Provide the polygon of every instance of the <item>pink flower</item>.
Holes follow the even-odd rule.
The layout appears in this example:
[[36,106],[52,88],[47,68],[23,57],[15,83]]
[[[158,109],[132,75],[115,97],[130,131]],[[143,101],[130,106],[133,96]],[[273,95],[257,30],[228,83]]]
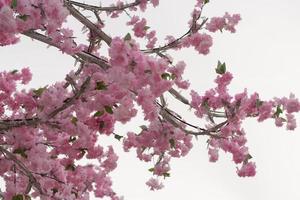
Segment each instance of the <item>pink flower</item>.
[[279,127],[283,126],[283,119],[279,117],[276,117],[275,120],[275,124],[278,128]]
[[221,31],[224,29],[229,31],[232,33],[236,32],[235,27],[241,19],[240,15],[239,14],[235,14],[231,15],[230,14],[226,12],[224,16],[222,17],[215,17],[211,18],[211,20],[207,23],[206,24],[206,29],[212,32],[215,32],[219,30]]
[[296,122],[296,118],[295,120],[294,115],[290,114],[286,114],[287,119],[287,123],[286,126],[287,130],[293,130],[297,127]]
[[218,153],[218,149],[214,148],[212,149],[211,147],[208,152],[209,156],[210,156],[209,159],[210,162],[216,162],[217,161],[219,157]]
[[284,101],[286,112],[287,110],[287,113],[299,112],[300,108],[300,104],[298,100],[299,99],[294,98],[294,96],[295,95],[291,94],[289,99],[285,99],[285,103]]
[[146,19],[144,18],[139,21],[140,22],[135,23],[134,28],[133,26],[134,35],[137,37],[144,37],[146,34],[147,29],[146,28]]
[[212,38],[210,35],[203,33],[205,34],[201,34],[197,32],[198,33],[195,33],[189,37],[185,38],[182,42],[183,42],[183,46],[186,47],[193,46],[195,49],[199,54],[203,54],[205,55],[209,53],[209,49],[212,45]]
[[154,190],[152,191],[162,189],[164,187],[162,183],[160,183],[157,179],[151,178],[146,182],[146,185],[150,187],[150,190]]
[[271,117],[273,104],[272,102],[264,102],[259,108],[259,112],[258,121],[260,122],[265,120]]
[[159,0],[151,0],[151,2],[154,8],[155,7],[159,5]]
[[32,76],[31,72],[30,72],[29,68],[23,68],[21,71],[22,80],[22,84],[26,84],[31,80]]
[[256,167],[255,163],[251,162],[248,163],[244,164],[243,164],[241,168],[237,170],[237,172],[238,176],[243,177],[250,177],[255,176],[256,172]]

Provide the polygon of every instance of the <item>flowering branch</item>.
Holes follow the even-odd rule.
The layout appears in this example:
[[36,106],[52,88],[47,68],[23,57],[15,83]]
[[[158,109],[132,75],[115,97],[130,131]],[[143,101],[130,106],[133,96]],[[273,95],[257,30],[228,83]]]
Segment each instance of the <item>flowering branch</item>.
[[[121,5],[115,6],[104,7],[91,5],[84,3],[82,3],[74,1],[69,1],[70,4],[80,7],[87,10],[96,11],[108,11],[106,12],[120,11],[133,7],[137,6],[143,1],[139,0],[137,0],[132,3],[125,4]],[[151,0],[146,0],[149,1]]]

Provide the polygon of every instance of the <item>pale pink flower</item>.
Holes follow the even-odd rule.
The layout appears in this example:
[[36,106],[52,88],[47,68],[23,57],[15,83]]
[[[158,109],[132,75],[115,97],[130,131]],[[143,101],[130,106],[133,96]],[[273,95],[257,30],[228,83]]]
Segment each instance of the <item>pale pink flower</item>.
[[250,177],[255,176],[256,172],[256,167],[255,163],[251,162],[245,164],[243,164],[241,168],[236,170],[238,171],[237,172],[238,176],[243,177]]
[[150,190],[154,190],[152,191],[162,189],[164,187],[162,183],[160,183],[157,179],[151,178],[146,182],[146,185],[150,187]]

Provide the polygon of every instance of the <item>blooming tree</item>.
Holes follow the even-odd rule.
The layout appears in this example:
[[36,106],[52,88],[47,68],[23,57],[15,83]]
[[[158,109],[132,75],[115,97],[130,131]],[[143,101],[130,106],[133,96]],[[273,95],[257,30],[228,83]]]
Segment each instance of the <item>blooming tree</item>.
[[[169,54],[171,50],[179,51],[184,48],[193,48],[199,54],[207,55],[213,43],[211,32],[236,32],[235,27],[241,19],[240,15],[226,13],[222,16],[209,18],[201,15],[209,0],[196,0],[188,23],[189,29],[179,37],[167,35],[164,43],[159,44],[156,33],[138,13],[146,11],[149,6],[155,7],[159,5],[159,0],[136,0],[130,3],[119,1],[109,6],[93,5],[78,1],[64,0],[0,0],[0,46],[12,45],[19,42],[19,36],[23,35],[47,44],[56,48],[67,56],[72,56],[76,61],[77,70],[69,72],[64,80],[44,87],[27,90],[19,90],[21,84],[26,85],[31,79],[31,73],[28,67],[18,70],[0,72],[0,174],[5,182],[5,191],[1,191],[1,198],[16,200],[29,199],[37,197],[44,199],[89,199],[92,192],[98,198],[108,197],[113,200],[122,199],[114,192],[109,174],[117,167],[118,156],[115,152],[113,146],[105,146],[98,138],[103,135],[113,137],[122,143],[124,151],[135,150],[139,160],[149,163],[149,171],[153,176],[145,183],[152,191],[163,188],[162,178],[170,177],[170,159],[186,156],[193,146],[192,139],[200,136],[207,137],[209,162],[217,162],[220,151],[228,152],[232,157],[238,177],[256,176],[256,167],[247,145],[246,133],[241,124],[246,118],[256,118],[259,123],[271,118],[278,127],[285,126],[288,131],[297,128],[294,114],[300,110],[300,102],[293,96],[264,100],[260,98],[258,93],[248,94],[246,90],[236,94],[230,94],[228,88],[233,76],[226,68],[226,64],[218,61],[215,70],[216,75],[214,87],[201,94],[195,90],[189,89],[189,82],[182,77],[186,66],[184,61],[175,62]],[[170,95],[176,100],[192,109],[195,115],[206,124],[202,127],[197,124],[192,124],[170,108],[166,100],[165,95]],[[129,34],[113,36],[104,31],[106,18],[118,18],[124,14],[128,16],[127,25],[130,29]],[[126,123],[136,116],[139,109],[143,111],[145,123],[140,125],[140,132],[129,132],[124,135],[114,131],[116,122]],[[72,17],[82,24],[86,40],[85,44],[79,44],[71,26],[66,21],[67,17]],[[178,90],[186,90],[190,91],[190,97],[184,97]],[[85,164],[79,161],[90,159],[95,164]],[[108,55],[103,56],[106,50]]]

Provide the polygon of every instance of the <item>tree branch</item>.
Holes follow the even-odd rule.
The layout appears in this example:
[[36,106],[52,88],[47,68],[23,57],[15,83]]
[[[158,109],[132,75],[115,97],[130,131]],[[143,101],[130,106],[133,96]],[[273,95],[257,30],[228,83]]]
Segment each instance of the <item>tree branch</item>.
[[[37,180],[33,175],[27,168],[15,155],[4,148],[0,145],[0,152],[8,159],[12,161],[17,165],[19,169],[24,175],[28,177],[29,180],[29,184],[31,184],[36,188],[41,195],[44,195],[44,193],[39,182]],[[26,190],[25,192],[28,194],[31,191],[27,189],[31,189],[31,186],[29,185]]]
[[112,40],[110,36],[109,36],[104,32],[101,30],[93,23],[89,20],[76,9],[73,7],[71,3],[67,0],[65,0],[64,3],[65,6],[69,11],[71,15],[84,25],[96,34],[104,41],[105,41],[108,46],[110,46],[111,40]]
[[[108,63],[100,58],[89,53],[84,51],[74,54],[77,56],[81,59],[87,62],[90,62],[98,65],[102,68],[104,69],[108,69],[109,67]],[[32,30],[21,33],[24,35],[37,40],[44,43],[57,48],[60,49],[60,48],[57,44],[53,43],[51,38],[44,35],[36,32]]]
[[[91,5],[74,1],[67,1],[71,4],[82,8],[87,10],[96,11],[108,11],[106,12],[120,11],[136,6],[138,6],[141,2],[141,0],[136,0],[135,2],[126,4],[120,6],[116,6],[104,7]],[[148,2],[151,0],[147,0]]]

